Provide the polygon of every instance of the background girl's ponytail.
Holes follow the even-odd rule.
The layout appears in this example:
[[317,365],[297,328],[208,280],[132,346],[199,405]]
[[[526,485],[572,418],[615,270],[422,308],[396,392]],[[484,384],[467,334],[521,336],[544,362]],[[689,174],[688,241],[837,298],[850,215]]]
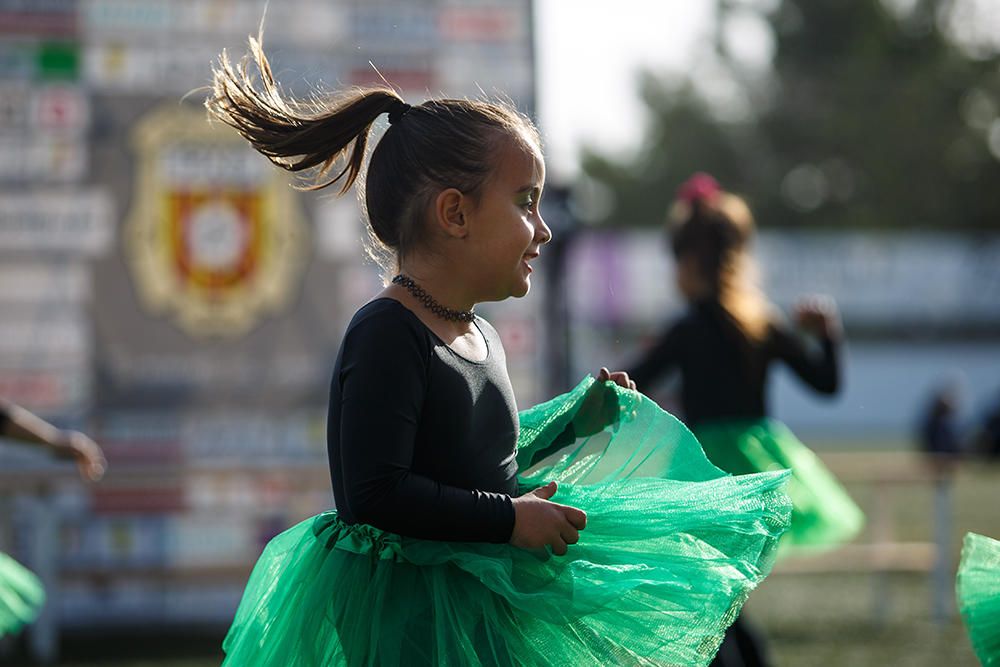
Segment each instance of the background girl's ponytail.
[[[402,103],[401,97],[388,86],[358,89],[332,100],[299,101],[283,96],[263,51],[261,38],[250,37],[250,52],[236,64],[232,63],[226,51],[221,54],[218,65],[213,70],[212,95],[204,102],[210,115],[233,127],[259,151],[277,165],[289,171],[300,172],[316,168],[313,180],[305,189],[313,190],[326,187],[343,179],[340,192],[344,193],[353,185],[362,169],[371,126],[380,114],[387,112]],[[330,171],[339,158],[345,158],[345,166],[334,176],[330,177]],[[259,89],[251,70],[252,62],[260,73]]]

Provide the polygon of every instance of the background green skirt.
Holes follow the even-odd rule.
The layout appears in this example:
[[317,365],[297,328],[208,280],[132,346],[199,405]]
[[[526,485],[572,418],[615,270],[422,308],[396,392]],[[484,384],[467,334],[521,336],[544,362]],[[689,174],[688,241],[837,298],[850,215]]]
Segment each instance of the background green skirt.
[[12,558],[0,551],[0,638],[15,633],[23,626],[35,620],[45,600],[44,590],[38,578]]
[[984,667],[1000,666],[1000,541],[969,532],[964,539],[961,559],[956,581],[956,590],[959,610],[962,616],[975,652]]
[[786,489],[793,505],[791,526],[783,541],[783,551],[814,550],[847,542],[858,534],[864,523],[863,513],[832,474],[813,452],[803,445],[787,427],[774,419],[716,421],[699,426],[693,430],[709,459],[720,468],[734,475],[741,475],[789,468],[793,473]]
[[[561,484],[554,500],[586,510],[589,524],[564,558],[497,544],[438,542],[401,537],[364,525],[346,525],[331,511],[306,520],[270,541],[253,571],[225,643],[227,666],[423,665],[706,665],[714,655],[724,633],[750,592],[769,571],[778,539],[789,522],[790,504],[783,490],[787,472],[732,477],[711,466],[692,434],[642,395],[588,379],[568,394],[523,413],[518,452],[525,489],[555,479]],[[609,426],[594,433],[594,414]]]

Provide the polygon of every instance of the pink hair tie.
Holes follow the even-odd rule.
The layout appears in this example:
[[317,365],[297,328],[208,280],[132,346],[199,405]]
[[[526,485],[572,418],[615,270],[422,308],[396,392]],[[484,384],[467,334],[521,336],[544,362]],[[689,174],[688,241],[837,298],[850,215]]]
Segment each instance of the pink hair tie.
[[679,187],[676,195],[677,199],[690,205],[697,201],[709,201],[717,196],[721,189],[717,181],[709,174],[702,172],[698,172],[693,175]]

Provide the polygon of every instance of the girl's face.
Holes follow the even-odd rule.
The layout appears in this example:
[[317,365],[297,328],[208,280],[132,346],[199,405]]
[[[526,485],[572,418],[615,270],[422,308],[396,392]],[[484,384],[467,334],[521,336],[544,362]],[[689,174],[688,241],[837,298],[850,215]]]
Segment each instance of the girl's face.
[[541,156],[511,141],[507,141],[500,151],[498,166],[484,186],[477,203],[466,218],[469,228],[469,261],[475,262],[473,274],[483,300],[501,300],[511,296],[518,297],[526,295],[530,288],[531,263],[539,254],[540,247],[551,239],[552,233],[539,214],[539,203],[544,185],[545,171]]

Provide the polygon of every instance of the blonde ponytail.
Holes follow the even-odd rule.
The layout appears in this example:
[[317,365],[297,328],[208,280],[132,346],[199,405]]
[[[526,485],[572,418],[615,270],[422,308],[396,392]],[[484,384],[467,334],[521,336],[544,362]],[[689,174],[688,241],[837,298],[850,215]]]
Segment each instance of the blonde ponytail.
[[740,197],[720,190],[714,180],[700,173],[688,181],[680,190],[681,195],[671,208],[668,219],[668,229],[675,258],[692,256],[703,280],[715,298],[751,342],[763,342],[774,319],[775,310],[759,286],[756,264],[750,254],[749,246],[754,234],[754,220],[748,206]]

